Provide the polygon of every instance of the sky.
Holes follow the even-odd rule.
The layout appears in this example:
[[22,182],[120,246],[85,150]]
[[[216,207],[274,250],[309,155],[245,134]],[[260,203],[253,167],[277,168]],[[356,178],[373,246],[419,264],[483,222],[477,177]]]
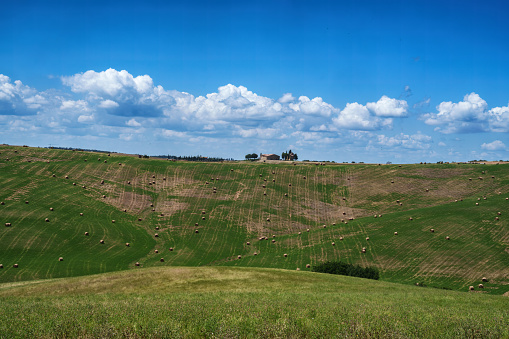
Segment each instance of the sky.
[[509,160],[509,22],[507,1],[433,1],[319,1],[81,1],[18,1],[0,1],[0,142],[15,145],[72,147],[151,155],[196,155],[240,159],[250,153],[281,153],[290,149],[302,159],[340,162],[395,163],[484,160]]

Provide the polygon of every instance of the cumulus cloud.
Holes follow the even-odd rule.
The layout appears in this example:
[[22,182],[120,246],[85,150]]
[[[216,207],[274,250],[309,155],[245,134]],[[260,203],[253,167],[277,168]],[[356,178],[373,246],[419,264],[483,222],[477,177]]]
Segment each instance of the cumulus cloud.
[[133,118],[129,120],[126,123],[127,126],[136,127],[140,127],[141,125],[141,123],[140,123]]
[[361,104],[354,102],[356,103],[348,103],[344,109],[340,112],[338,116],[332,119],[334,125],[339,128],[358,130],[377,130],[384,126],[388,126],[392,123],[392,119],[382,119],[373,115],[367,107]]
[[382,117],[403,117],[407,115],[408,105],[405,100],[399,100],[392,98],[390,98],[384,95],[376,102],[370,102],[366,104],[366,108],[372,112],[377,116]]
[[505,144],[501,141],[500,140],[496,140],[490,143],[483,143],[481,146],[482,149],[490,151],[496,151],[505,150],[507,149]]
[[445,134],[456,133],[487,132],[509,132],[509,107],[496,107],[488,110],[488,103],[477,94],[473,92],[465,95],[463,101],[455,103],[449,101],[440,103],[437,107],[438,113],[431,113],[425,114],[421,117],[427,125],[436,126],[435,130]]
[[33,89],[27,86],[23,85],[21,81],[17,80],[12,83],[9,77],[2,74],[0,74],[0,115],[32,115],[36,114],[43,104],[47,103],[47,100]]

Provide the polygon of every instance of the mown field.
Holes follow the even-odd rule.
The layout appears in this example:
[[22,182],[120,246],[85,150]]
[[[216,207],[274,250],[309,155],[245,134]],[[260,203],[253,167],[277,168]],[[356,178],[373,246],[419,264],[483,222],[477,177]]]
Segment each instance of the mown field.
[[467,291],[471,285],[480,294],[503,294],[509,292],[509,199],[509,164],[431,164],[397,165],[286,163],[254,163],[248,162],[202,163],[176,162],[157,159],[142,159],[127,155],[5,146],[0,146],[0,209],[0,279],[3,283],[77,276],[124,270],[141,270],[151,267],[200,266],[232,266],[276,268],[305,271],[318,262],[336,260],[380,268],[382,281]]
[[0,338],[196,338],[376,338],[509,338],[509,299],[505,297],[426,288],[357,278],[291,270],[236,267],[153,267],[140,270],[129,270],[82,277],[8,283],[0,284]]

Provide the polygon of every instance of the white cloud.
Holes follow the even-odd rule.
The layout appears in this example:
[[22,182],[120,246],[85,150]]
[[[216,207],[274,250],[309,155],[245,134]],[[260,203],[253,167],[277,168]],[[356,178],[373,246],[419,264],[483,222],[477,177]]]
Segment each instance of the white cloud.
[[176,131],[172,130],[163,129],[162,131],[162,135],[167,138],[184,138],[188,137],[187,133],[183,132]]
[[447,146],[446,145],[444,142],[440,142],[439,141],[438,146],[443,147]]
[[421,117],[427,125],[436,126],[435,130],[444,134],[457,133],[486,132],[509,132],[509,107],[498,107],[488,110],[488,103],[477,94],[472,92],[472,93],[465,95],[463,101],[456,103],[450,102],[442,102],[437,107],[438,113],[431,113],[425,114]]
[[334,125],[340,128],[350,129],[357,130],[375,130],[379,129],[383,126],[391,125],[392,121],[391,119],[383,119],[373,116],[370,112],[366,106],[360,104],[356,103],[348,103],[344,109],[340,112],[338,116],[332,119]]
[[500,140],[496,140],[490,143],[483,143],[481,146],[481,148],[489,151],[496,151],[505,150],[507,149],[505,144],[501,141]]
[[89,123],[94,121],[94,115],[80,115],[78,118],[78,122],[83,123]]
[[430,142],[433,140],[430,136],[419,133],[411,135],[407,135],[403,133],[401,133],[393,136],[377,135],[377,144],[392,148],[401,147],[401,148],[410,149],[424,150],[430,148]]
[[403,117],[407,115],[408,105],[405,100],[399,100],[392,98],[390,98],[384,95],[376,102],[370,102],[366,104],[367,109],[374,113],[374,115],[381,117]]
[[140,123],[133,118],[131,119],[130,120],[126,122],[126,125],[133,127],[140,127],[141,125],[141,123]]
[[338,113],[340,110],[327,103],[323,101],[322,97],[318,97],[310,99],[306,96],[300,96],[296,103],[289,103],[288,107],[296,112],[301,112],[308,115],[314,115],[318,116],[329,117],[333,113]]
[[286,103],[293,102],[295,100],[295,96],[294,98],[291,93],[284,93],[282,97],[278,99],[278,102],[282,103]]
[[107,99],[100,102],[99,107],[108,109],[109,108],[114,108],[119,107],[119,104],[116,102],[112,100]]

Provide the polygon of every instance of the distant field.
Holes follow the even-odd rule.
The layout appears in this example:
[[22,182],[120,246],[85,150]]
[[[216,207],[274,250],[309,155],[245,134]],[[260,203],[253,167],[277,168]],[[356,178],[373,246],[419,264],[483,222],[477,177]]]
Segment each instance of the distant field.
[[364,279],[290,270],[232,267],[153,267],[140,270],[133,270],[81,277],[0,284],[0,338],[101,338],[108,337],[149,338],[247,338],[328,338],[333,337],[360,338],[509,338],[509,299],[505,297],[416,287]]
[[175,162],[157,159],[145,159],[124,155],[5,146],[0,146],[0,207],[0,283],[78,276],[124,270],[139,270],[150,267],[191,266],[238,266],[309,270],[306,266],[327,260],[338,260],[380,268],[382,281],[467,291],[470,285],[481,294],[503,294],[509,292],[509,164],[476,164],[354,165],[301,163],[263,163],[241,162],[209,163]]

